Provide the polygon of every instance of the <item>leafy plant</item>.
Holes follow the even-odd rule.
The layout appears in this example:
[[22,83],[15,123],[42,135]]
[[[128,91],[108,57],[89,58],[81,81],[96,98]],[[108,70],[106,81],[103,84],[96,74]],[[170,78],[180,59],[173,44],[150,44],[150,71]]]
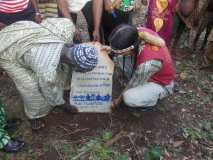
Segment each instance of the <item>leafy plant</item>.
[[200,126],[200,128],[191,128],[189,127],[183,128],[183,136],[186,138],[191,138],[193,140],[213,140],[213,125],[212,123],[208,121],[204,121]]
[[112,132],[104,132],[102,137],[103,139],[103,141],[107,141],[111,139],[113,137]]
[[201,129],[202,127],[202,131],[205,136],[206,139],[211,140],[213,141],[213,126],[212,122],[208,121],[204,121],[202,124]]
[[89,159],[96,160],[129,160],[128,155],[119,153],[112,150],[114,149],[111,148],[106,146],[105,143],[111,139],[113,137],[111,132],[104,132],[102,136],[100,138],[96,138],[91,140],[85,144],[78,150],[78,154],[71,159],[74,160],[84,156],[87,156],[91,158]]
[[147,151],[144,158],[144,160],[160,160],[160,159],[162,155],[162,151],[160,147],[158,146],[154,146],[156,147],[152,147],[149,151],[148,149],[148,153]]
[[187,128],[183,128],[183,134],[184,138],[189,138],[189,137],[194,140],[197,140],[202,139],[202,135],[199,130],[193,129],[194,128],[185,127]]

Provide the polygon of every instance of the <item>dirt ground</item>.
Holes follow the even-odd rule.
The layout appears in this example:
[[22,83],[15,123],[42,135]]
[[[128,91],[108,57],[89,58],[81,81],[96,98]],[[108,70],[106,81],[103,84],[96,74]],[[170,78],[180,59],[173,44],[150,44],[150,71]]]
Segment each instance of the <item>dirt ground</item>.
[[[45,119],[47,123],[47,127],[43,130],[36,133],[32,132],[23,111],[23,103],[13,83],[6,74],[0,75],[0,97],[6,105],[6,110],[9,117],[17,117],[22,119],[22,123],[17,131],[8,132],[14,137],[18,137],[26,142],[26,146],[20,153],[14,154],[6,154],[0,151],[0,160],[71,160],[74,155],[78,154],[78,149],[87,144],[89,141],[101,136],[104,132],[110,132],[114,136],[120,133],[123,133],[121,137],[114,142],[110,147],[114,153],[126,154],[130,159],[137,160],[143,160],[146,152],[151,148],[157,146],[161,148],[162,152],[161,157],[166,160],[213,160],[213,70],[198,70],[200,55],[204,51],[196,51],[192,54],[185,54],[188,53],[185,49],[177,49],[175,53],[186,56],[180,60],[175,61],[177,72],[176,79],[178,83],[179,91],[167,99],[159,103],[157,111],[142,112],[138,115],[132,114],[121,105],[121,109],[111,114],[77,114],[73,115],[65,112],[61,109],[57,108],[50,113]],[[135,15],[135,23],[139,24],[141,20],[140,16]],[[81,29],[84,30],[85,26],[80,24]],[[113,90],[119,92],[119,87]],[[83,159],[89,159],[88,157]]]

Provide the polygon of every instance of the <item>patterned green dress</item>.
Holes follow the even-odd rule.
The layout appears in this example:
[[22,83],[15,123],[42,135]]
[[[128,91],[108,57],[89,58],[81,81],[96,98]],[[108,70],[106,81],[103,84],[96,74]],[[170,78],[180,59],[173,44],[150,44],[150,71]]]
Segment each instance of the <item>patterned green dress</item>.
[[135,2],[135,0],[122,0],[119,10],[123,11],[124,12],[128,12],[133,10]]
[[6,124],[6,115],[5,113],[4,106],[1,100],[0,101],[0,149],[1,149],[9,142],[10,138],[6,131],[5,132],[4,128]]

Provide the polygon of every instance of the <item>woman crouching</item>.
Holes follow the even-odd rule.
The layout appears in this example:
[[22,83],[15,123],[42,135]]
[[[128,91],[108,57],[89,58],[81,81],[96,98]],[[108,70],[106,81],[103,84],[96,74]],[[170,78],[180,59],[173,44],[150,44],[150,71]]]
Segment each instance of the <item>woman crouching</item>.
[[[158,34],[151,30],[146,28],[141,27],[137,29],[130,25],[120,25],[112,32],[109,39],[110,45],[112,49],[112,53],[118,57],[116,58],[120,62],[119,57],[125,58],[125,62],[122,62],[125,73],[131,69],[133,70],[131,78],[123,92],[118,98],[113,101],[113,108],[119,105],[122,99],[127,106],[133,109],[139,108],[143,110],[147,110],[151,109],[156,106],[157,102],[162,99],[172,94],[173,94],[175,71],[170,54],[165,44],[164,40],[160,38]],[[131,59],[135,59],[135,62],[131,63]],[[127,62],[129,65],[125,65]]]

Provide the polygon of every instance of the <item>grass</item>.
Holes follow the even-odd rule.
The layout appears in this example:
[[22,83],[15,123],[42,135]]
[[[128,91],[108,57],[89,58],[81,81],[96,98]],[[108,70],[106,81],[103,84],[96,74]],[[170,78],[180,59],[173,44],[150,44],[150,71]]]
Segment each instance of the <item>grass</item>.
[[162,149],[158,146],[156,146],[151,148],[145,153],[144,160],[158,160],[162,159],[162,154],[163,156]]
[[203,121],[199,126],[195,128],[196,127],[184,127],[183,130],[183,134],[184,138],[189,138],[193,140],[200,140],[213,141],[213,123],[210,121]]
[[111,132],[104,132],[101,136],[94,139],[92,139],[78,149],[76,156],[75,156],[70,160],[76,160],[81,157],[85,157],[87,159],[86,157],[88,157],[88,159],[97,160],[128,160],[129,158],[127,154],[123,153],[119,153],[119,152],[114,150],[111,146],[106,146],[106,142],[111,140],[113,137]]

